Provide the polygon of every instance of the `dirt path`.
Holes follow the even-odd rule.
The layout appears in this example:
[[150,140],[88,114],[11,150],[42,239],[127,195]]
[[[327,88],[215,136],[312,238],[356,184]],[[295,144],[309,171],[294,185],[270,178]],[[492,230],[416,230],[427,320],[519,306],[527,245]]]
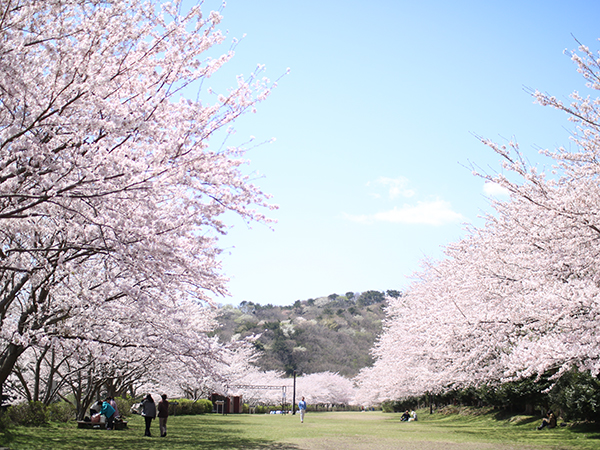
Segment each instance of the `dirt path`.
[[375,439],[369,437],[357,436],[356,438],[316,439],[306,439],[296,443],[299,449],[306,450],[412,450],[538,450],[542,447],[526,447],[521,444],[513,445],[506,444],[472,443],[438,442],[426,441],[401,441],[383,438]]
[[[292,448],[300,450],[457,450],[548,450],[548,446],[543,444],[537,445],[523,445],[523,443],[512,442],[508,436],[500,435],[506,438],[506,442],[474,442],[468,431],[462,436],[462,430],[456,430],[450,427],[427,426],[426,422],[402,423],[392,420],[394,416],[377,413],[337,413],[314,414],[303,426],[302,435],[286,441]],[[464,440],[469,442],[459,442]]]

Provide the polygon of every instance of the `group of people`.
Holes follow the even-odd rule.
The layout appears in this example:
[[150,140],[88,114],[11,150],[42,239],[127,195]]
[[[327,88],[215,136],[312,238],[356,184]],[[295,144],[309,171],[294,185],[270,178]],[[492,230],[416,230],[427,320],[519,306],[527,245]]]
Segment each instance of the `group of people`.
[[[160,437],[166,437],[167,433],[167,420],[169,413],[169,404],[166,393],[161,395],[161,399],[156,406],[151,394],[147,394],[140,404],[140,412],[145,420],[145,436],[151,437],[151,425],[153,420],[158,416],[159,422]],[[90,409],[92,420],[97,417],[104,416],[106,419],[106,429],[110,430],[114,429],[114,420],[120,416],[116,402],[113,397],[108,396],[103,402],[97,401]],[[301,400],[298,403],[298,408],[300,415],[301,423],[303,423],[307,406],[304,396]]]
[[402,414],[401,419],[401,421],[417,421],[417,414],[414,410],[410,412],[407,410]]
[[162,395],[157,407],[151,395],[148,394],[141,403],[141,414],[145,420],[145,436],[151,437],[151,433],[150,429],[152,421],[158,416],[159,422],[160,437],[166,437],[167,433],[167,420],[169,412],[169,404],[166,393]]
[[[169,413],[169,404],[166,394],[162,394],[161,399],[156,406],[152,395],[148,394],[140,404],[140,412],[145,420],[145,436],[151,437],[151,433],[150,429],[152,421],[158,416],[159,424],[160,436],[164,438],[167,434],[167,420]],[[120,416],[116,402],[113,397],[108,396],[103,402],[98,401],[90,407],[91,422],[100,421],[101,416],[105,416],[105,425],[107,430],[114,430],[114,423]]]
[[[167,420],[169,413],[169,404],[166,394],[162,394],[158,405],[156,405],[151,395],[149,393],[140,404],[140,412],[145,420],[145,436],[151,437],[151,433],[150,429],[152,421],[158,416],[159,420],[160,437],[166,437],[167,433]],[[113,397],[108,396],[103,402],[97,401],[90,409],[92,421],[102,415],[106,417],[106,429],[110,430],[114,429],[114,420],[120,417],[119,411],[116,402]],[[557,423],[556,417],[550,409],[537,429],[550,428],[556,427]],[[304,396],[298,403],[298,408],[300,415],[301,422],[303,424],[307,406]],[[410,411],[406,410],[401,417],[400,421],[417,421],[417,415],[415,411]]]
[[115,419],[119,418],[120,414],[115,400],[112,396],[108,396],[101,402],[99,401],[93,404],[90,408],[91,422],[100,421],[100,416],[104,416],[106,420],[105,423],[106,429],[110,430],[114,429],[114,423]]

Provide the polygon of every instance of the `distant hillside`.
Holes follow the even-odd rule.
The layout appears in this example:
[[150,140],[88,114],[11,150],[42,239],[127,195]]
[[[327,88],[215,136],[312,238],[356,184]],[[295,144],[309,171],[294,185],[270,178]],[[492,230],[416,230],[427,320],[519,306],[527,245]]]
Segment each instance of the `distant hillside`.
[[[335,294],[315,299],[298,300],[291,306],[274,306],[269,304],[264,306],[250,302],[242,302],[238,307],[226,306],[221,308],[218,320],[221,326],[216,333],[222,341],[243,338],[249,335],[261,335],[254,345],[263,352],[257,364],[264,370],[279,370],[291,375],[295,369],[299,375],[327,371],[336,372],[349,378],[357,374],[361,368],[368,366],[373,362],[369,352],[381,330],[381,325],[386,304],[385,293],[377,291],[367,291],[359,294],[349,292],[342,296]],[[398,291],[387,291],[387,295],[396,297],[402,294]]]

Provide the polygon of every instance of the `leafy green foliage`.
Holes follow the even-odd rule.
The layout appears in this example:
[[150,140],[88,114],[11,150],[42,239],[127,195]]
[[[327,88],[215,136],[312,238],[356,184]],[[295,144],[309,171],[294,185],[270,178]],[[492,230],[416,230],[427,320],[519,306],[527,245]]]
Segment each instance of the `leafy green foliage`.
[[599,421],[600,419],[600,380],[596,377],[592,376],[589,372],[580,372],[575,369],[563,375],[550,392],[550,399],[553,404],[559,406],[565,419]]
[[455,403],[472,406],[489,405],[511,411],[526,412],[531,415],[535,409],[547,409],[549,405],[548,389],[552,386],[554,382],[550,380],[550,373],[538,378],[534,376],[524,379],[507,382],[497,385],[484,385],[478,388],[470,387],[465,389],[453,390],[438,397],[442,401],[448,404],[450,399]]
[[385,300],[385,296],[382,292],[369,290],[359,295],[357,302],[357,305],[362,306],[368,306],[374,304],[383,302]]
[[12,425],[39,426],[48,422],[48,414],[45,405],[41,402],[23,402],[9,407],[7,411],[7,415]]
[[[450,406],[461,407],[489,407],[511,413],[523,413],[529,415],[536,413],[544,413],[550,408],[562,419],[566,421],[573,421],[600,422],[600,379],[587,371],[581,372],[574,369],[555,379],[556,371],[551,371],[540,377],[533,376],[528,378],[497,384],[490,384],[477,387],[467,387],[460,389],[450,389],[444,392],[435,394],[432,400],[436,408],[442,408],[446,409]],[[382,404],[382,410],[396,412],[421,406],[428,404],[429,399],[427,395],[416,397],[409,397],[388,402]],[[450,414],[454,411],[449,409]]]
[[381,406],[382,412],[395,412],[395,413],[418,409],[420,405],[427,405],[427,400],[425,395],[421,397],[412,397],[404,399],[400,401],[388,401],[382,402]]
[[[385,315],[385,293],[377,291],[367,291],[362,294],[347,292],[345,296],[333,294],[321,298],[295,301],[293,305],[280,307],[271,305],[262,306],[251,302],[242,302],[237,308],[229,306],[222,307],[218,318],[221,325],[217,332],[221,340],[240,339],[252,335],[259,336],[254,345],[262,354],[256,363],[264,370],[277,370],[292,374],[295,370],[299,375],[329,371],[348,377],[354,376],[363,368],[373,363],[370,351],[381,330],[381,322]],[[399,291],[387,291],[399,295]]]
[[55,422],[67,422],[71,420],[75,419],[76,413],[76,407],[72,404],[65,401],[62,401],[50,404],[46,409],[49,420]]
[[213,405],[211,401],[206,399],[200,399],[195,401],[187,399],[177,399],[169,402],[169,415],[194,415],[210,413],[213,409]]
[[128,417],[130,414],[131,407],[137,400],[130,396],[124,397],[115,397],[115,401],[119,410],[119,414],[123,417]]

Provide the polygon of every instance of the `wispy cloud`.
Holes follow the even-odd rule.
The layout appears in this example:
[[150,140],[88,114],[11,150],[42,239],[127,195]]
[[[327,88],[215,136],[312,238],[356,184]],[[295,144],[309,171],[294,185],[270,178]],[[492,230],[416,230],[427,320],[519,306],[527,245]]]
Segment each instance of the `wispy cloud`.
[[496,183],[490,182],[486,182],[483,187],[483,191],[485,195],[489,196],[498,197],[509,197],[510,193],[507,189],[500,185]]
[[450,223],[457,223],[465,220],[464,216],[452,210],[450,203],[439,199],[432,201],[420,201],[413,205],[405,204],[401,207],[395,207],[390,210],[369,215],[352,215],[344,214],[347,219],[355,222],[371,224],[371,223],[382,222],[408,224],[422,224],[438,226]]
[[[367,186],[384,186],[387,190],[387,194],[390,199],[394,199],[400,197],[409,198],[415,196],[415,191],[409,188],[409,180],[404,177],[393,178],[383,177],[379,177],[376,181],[367,183]],[[382,197],[379,193],[371,194],[377,198]]]

